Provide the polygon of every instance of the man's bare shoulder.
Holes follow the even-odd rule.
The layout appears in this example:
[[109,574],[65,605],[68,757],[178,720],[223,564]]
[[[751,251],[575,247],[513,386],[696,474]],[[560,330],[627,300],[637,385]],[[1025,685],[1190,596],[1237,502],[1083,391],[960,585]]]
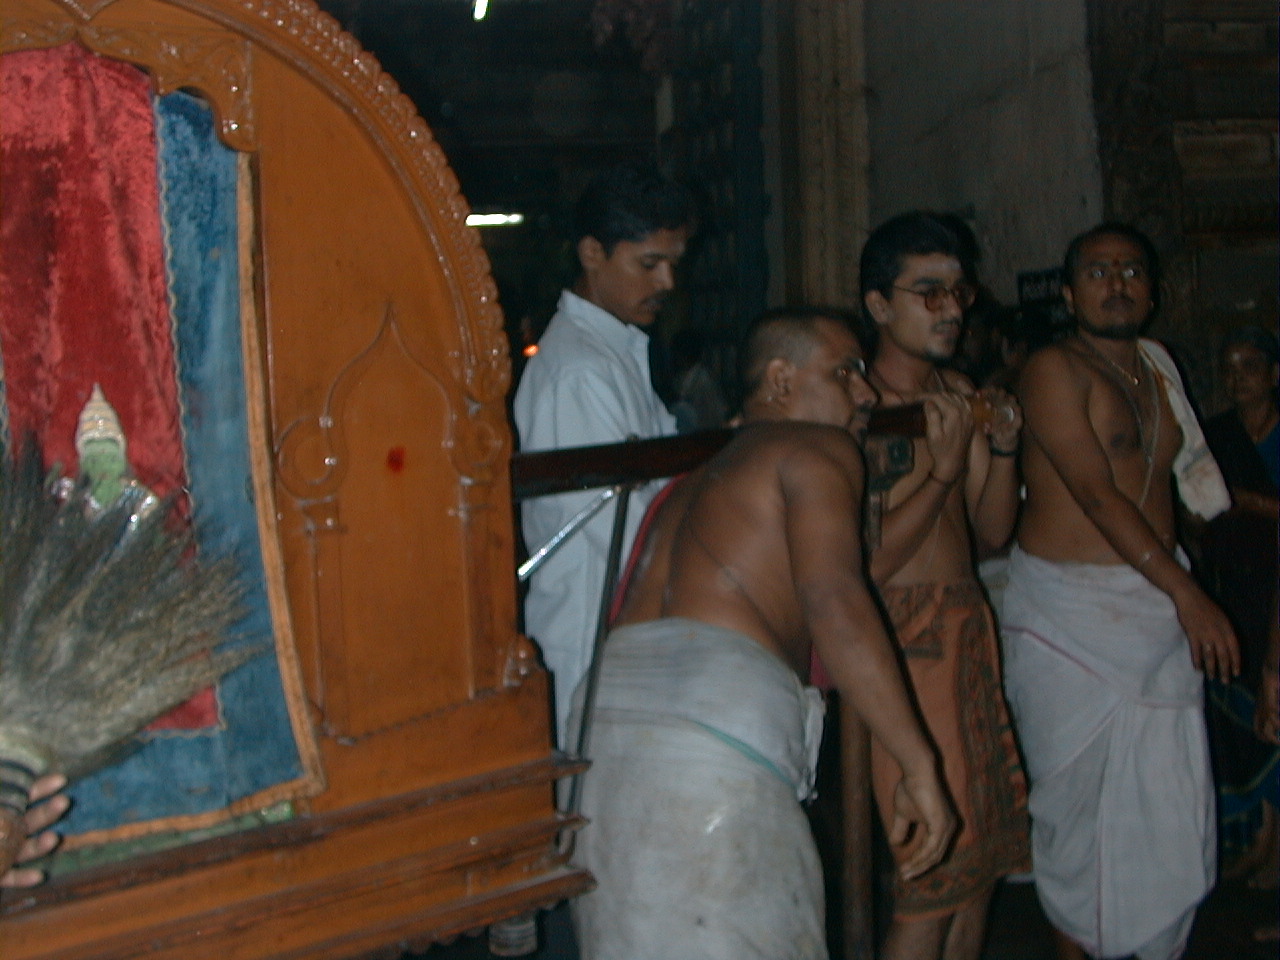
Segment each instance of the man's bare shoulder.
[[797,461],[823,460],[832,461],[842,466],[861,462],[857,443],[848,431],[838,427],[816,423],[796,421],[768,421],[754,423],[742,428],[730,449],[739,456],[748,455],[754,460],[769,460],[790,465]]
[[1090,370],[1077,351],[1070,346],[1066,340],[1038,349],[1026,362],[1018,379],[1017,390],[1022,398],[1029,392],[1051,388],[1060,388],[1070,385],[1086,387],[1090,379]]

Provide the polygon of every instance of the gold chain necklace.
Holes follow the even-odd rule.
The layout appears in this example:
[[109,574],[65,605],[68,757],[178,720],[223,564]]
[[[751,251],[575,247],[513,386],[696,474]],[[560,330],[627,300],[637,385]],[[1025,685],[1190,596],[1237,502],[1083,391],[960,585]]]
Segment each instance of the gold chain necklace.
[[[1140,509],[1144,506],[1153,477],[1154,459],[1161,426],[1161,408],[1159,400],[1157,378],[1153,370],[1148,369],[1147,375],[1151,385],[1151,402],[1154,415],[1149,446],[1139,403],[1134,392],[1141,381],[1141,377],[1130,373],[1099,350],[1085,338],[1077,336],[1076,340],[1087,348],[1093,356],[1104,361],[1119,377],[1114,377],[1133,415],[1137,428],[1139,444],[1146,467],[1143,487],[1137,505]],[[1139,348],[1137,355],[1139,371],[1149,364]]]
[[1142,365],[1142,358],[1139,352],[1138,357],[1138,364],[1139,374],[1131,373],[1102,352],[1088,340],[1082,337],[1078,337],[1079,342],[1083,343],[1094,356],[1102,360],[1135,388],[1139,385]]

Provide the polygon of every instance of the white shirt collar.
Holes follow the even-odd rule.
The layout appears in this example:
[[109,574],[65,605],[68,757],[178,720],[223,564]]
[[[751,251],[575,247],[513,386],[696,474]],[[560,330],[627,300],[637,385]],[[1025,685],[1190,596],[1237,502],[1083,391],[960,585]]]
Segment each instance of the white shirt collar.
[[647,332],[633,325],[625,323],[612,314],[568,289],[563,289],[558,308],[579,323],[586,325],[610,346],[619,351],[633,350],[641,346],[647,351],[649,338]]

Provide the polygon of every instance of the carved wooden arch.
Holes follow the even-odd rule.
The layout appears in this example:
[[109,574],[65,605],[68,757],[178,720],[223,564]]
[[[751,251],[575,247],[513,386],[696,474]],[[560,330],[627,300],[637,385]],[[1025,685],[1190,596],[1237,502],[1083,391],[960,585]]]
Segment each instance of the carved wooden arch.
[[[98,0],[13,0],[0,21],[0,50],[31,49],[75,40],[95,52],[137,64],[151,73],[158,92],[194,88],[213,105],[224,143],[260,157],[269,133],[260,124],[261,72],[273,58],[323,92],[368,141],[399,184],[399,199],[410,210],[448,304],[415,309],[386,292],[400,334],[388,341],[442,386],[405,395],[447,409],[437,453],[447,457],[458,482],[449,490],[433,486],[435,500],[450,496],[445,512],[459,519],[460,575],[433,582],[447,591],[456,582],[468,614],[449,628],[468,634],[465,662],[448,668],[465,676],[466,695],[520,681],[530,670],[531,647],[514,633],[513,548],[507,463],[510,445],[504,402],[511,368],[492,276],[475,231],[464,225],[468,209],[441,151],[414,107],[371,55],[308,0]],[[271,339],[285,310],[259,290],[259,313],[265,328],[260,367],[269,367],[264,395],[273,411],[265,433],[280,498],[291,500],[308,543],[290,549],[288,533],[282,533],[293,613],[298,620],[299,652],[311,697],[326,730],[345,737],[365,735],[447,706],[454,694],[441,690],[384,710],[353,706],[352,696],[334,696],[347,676],[362,675],[382,661],[370,655],[371,635],[328,585],[341,582],[342,572],[371,562],[350,549],[352,529],[336,515],[341,493],[333,481],[344,476],[342,423],[334,419],[331,400],[352,393],[350,376],[381,337],[383,307],[364,309],[357,323],[368,327],[326,371],[324,384],[306,384],[294,398],[276,369],[289,363]],[[303,556],[312,568],[305,593],[296,570]],[[420,658],[406,654],[405,667],[422,668]],[[261,253],[269,274],[273,250]],[[353,600],[370,606],[372,592]],[[388,449],[403,449],[404,443],[391,439]],[[287,508],[276,518],[288,526]],[[346,491],[348,505],[360,494]]]
[[[454,177],[422,119],[372,57],[305,0],[5,0],[0,7],[0,52],[78,44],[148,70],[158,92],[192,88],[212,104],[224,142],[240,152],[241,256],[245,354],[254,477],[264,564],[276,563],[323,779],[317,794],[295,799],[291,818],[62,876],[19,900],[0,902],[0,939],[7,960],[126,960],[143,944],[159,960],[391,955],[553,903],[589,888],[590,875],[565,863],[556,838],[581,821],[555,811],[553,781],[575,770],[551,750],[548,681],[517,629],[506,394],[511,373],[493,281]],[[441,568],[415,573],[413,550]]]

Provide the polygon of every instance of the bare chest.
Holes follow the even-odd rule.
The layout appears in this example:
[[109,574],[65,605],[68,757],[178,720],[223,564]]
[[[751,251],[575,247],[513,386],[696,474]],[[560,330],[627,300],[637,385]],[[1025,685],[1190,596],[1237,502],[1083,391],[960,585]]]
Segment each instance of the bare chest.
[[1158,375],[1148,367],[1137,384],[1100,374],[1095,375],[1090,396],[1090,419],[1101,446],[1117,471],[1124,474],[1138,468],[1153,476],[1167,475],[1182,441],[1182,431],[1173,414]]

